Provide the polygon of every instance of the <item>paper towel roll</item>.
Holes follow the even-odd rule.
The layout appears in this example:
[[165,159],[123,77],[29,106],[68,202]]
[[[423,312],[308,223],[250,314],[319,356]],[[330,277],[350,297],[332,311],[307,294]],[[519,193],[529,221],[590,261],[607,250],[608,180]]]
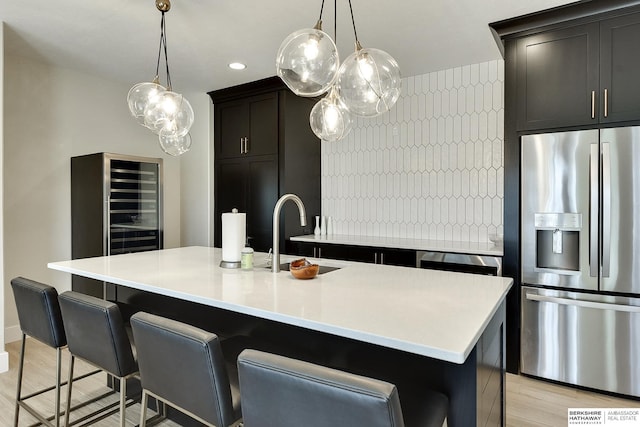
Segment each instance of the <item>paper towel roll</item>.
[[222,213],[222,260],[226,262],[241,262],[241,251],[245,245],[246,237],[246,213],[237,213],[237,209],[235,209],[230,213]]

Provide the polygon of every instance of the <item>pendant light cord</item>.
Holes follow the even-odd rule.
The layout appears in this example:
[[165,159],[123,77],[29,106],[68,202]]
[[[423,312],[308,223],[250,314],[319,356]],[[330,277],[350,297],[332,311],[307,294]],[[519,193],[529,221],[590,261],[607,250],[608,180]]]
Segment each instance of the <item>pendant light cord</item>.
[[337,46],[337,0],[334,0],[334,42]]
[[322,20],[323,10],[325,1],[323,0],[322,1],[321,5],[320,14],[318,20],[318,22],[321,22]]
[[171,91],[171,81],[168,62],[167,45],[166,33],[165,20],[165,12],[160,12],[162,13],[161,24],[161,31],[159,48],[157,61],[156,72],[156,79],[159,79],[159,74],[160,64],[162,53],[164,53],[165,66],[167,89]]
[[166,28],[164,12],[163,11],[162,16],[163,30],[162,35],[163,33],[164,47],[165,65],[166,69],[167,87],[167,88],[170,92],[172,89],[172,84],[169,69],[168,59],[167,46]]
[[356,27],[355,23],[353,10],[351,0],[349,0],[349,5],[352,22],[354,33],[356,44],[357,45],[359,45],[359,42],[357,34]]

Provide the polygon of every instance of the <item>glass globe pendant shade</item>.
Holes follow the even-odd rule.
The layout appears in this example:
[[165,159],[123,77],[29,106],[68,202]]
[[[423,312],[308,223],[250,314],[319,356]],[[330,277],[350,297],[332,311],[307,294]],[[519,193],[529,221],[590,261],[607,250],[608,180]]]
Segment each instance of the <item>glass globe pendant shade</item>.
[[144,123],[149,129],[158,134],[162,131],[180,136],[183,136],[189,132],[194,120],[194,112],[189,102],[180,94],[169,91],[165,91],[161,93],[150,102],[144,112]]
[[127,101],[129,109],[133,117],[142,125],[144,125],[144,114],[147,107],[159,94],[165,91],[165,88],[159,84],[154,82],[144,82],[134,85],[129,91],[127,97]]
[[277,74],[296,95],[307,97],[311,97],[320,95],[328,90],[336,79],[339,63],[338,51],[334,42],[329,35],[318,29],[310,28],[296,31],[285,38],[280,47],[276,59],[276,66]]
[[163,151],[168,154],[174,156],[179,156],[185,153],[191,149],[192,141],[190,133],[185,133],[187,134],[181,136],[164,131],[160,131],[159,138],[160,145]]
[[381,114],[391,109],[400,96],[401,80],[399,67],[394,58],[382,50],[371,48],[366,48],[357,50],[346,59],[340,68],[336,84],[339,96],[351,113],[366,117],[373,117]]
[[315,135],[322,140],[333,142],[343,139],[350,131],[353,123],[352,118],[349,112],[340,101],[335,93],[335,89],[332,89],[331,93],[326,97],[319,101],[313,108],[310,114],[310,126]]

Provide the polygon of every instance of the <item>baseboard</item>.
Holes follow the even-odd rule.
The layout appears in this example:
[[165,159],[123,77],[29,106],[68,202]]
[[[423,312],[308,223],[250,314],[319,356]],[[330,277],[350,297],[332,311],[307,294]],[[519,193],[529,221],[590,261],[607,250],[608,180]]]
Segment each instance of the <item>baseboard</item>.
[[5,352],[0,352],[0,373],[7,372],[9,368],[9,357],[8,352],[4,351]]
[[13,342],[18,341],[22,339],[22,332],[19,326],[15,325],[16,326],[10,326],[5,328],[5,336],[4,334],[5,344],[7,344]]

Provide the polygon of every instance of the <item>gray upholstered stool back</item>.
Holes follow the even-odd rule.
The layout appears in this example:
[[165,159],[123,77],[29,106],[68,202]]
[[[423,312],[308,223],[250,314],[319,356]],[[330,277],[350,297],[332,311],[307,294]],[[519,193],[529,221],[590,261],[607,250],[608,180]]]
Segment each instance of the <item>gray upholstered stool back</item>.
[[137,367],[130,342],[124,326],[123,320],[118,306],[114,303],[76,292],[70,291],[61,294],[59,298],[63,319],[64,327],[67,333],[68,350],[75,356],[85,360],[118,377],[125,377],[137,371]]
[[361,427],[400,427],[404,426],[400,403],[396,387],[392,384],[340,371],[285,357],[253,350],[245,350],[239,355],[238,364],[244,427],[263,427],[267,426],[288,427],[333,427],[338,426]]
[[142,312],[138,312],[132,316],[130,321],[136,343],[141,381],[144,393],[148,392],[191,416],[198,418],[216,426],[225,427],[231,425],[240,418],[239,397],[233,398],[227,371],[219,340],[216,335],[187,324]]
[[36,339],[54,348],[64,347],[67,342],[58,300],[58,294],[55,288],[23,277],[16,277],[11,282],[19,319],[20,327],[23,333]]
[[[18,426],[20,408],[23,408],[39,420],[42,425],[59,427],[61,418],[60,402],[61,390],[61,350],[67,343],[58,300],[58,294],[55,288],[23,277],[17,277],[10,281],[13,291],[22,333],[22,340],[18,370],[18,376],[14,418],[14,425]],[[56,349],[56,384],[52,387],[42,389],[24,396],[22,394],[22,388],[27,335],[47,345]],[[26,402],[30,398],[39,396],[53,389],[55,390],[55,404],[53,417],[48,417],[37,410]]]

